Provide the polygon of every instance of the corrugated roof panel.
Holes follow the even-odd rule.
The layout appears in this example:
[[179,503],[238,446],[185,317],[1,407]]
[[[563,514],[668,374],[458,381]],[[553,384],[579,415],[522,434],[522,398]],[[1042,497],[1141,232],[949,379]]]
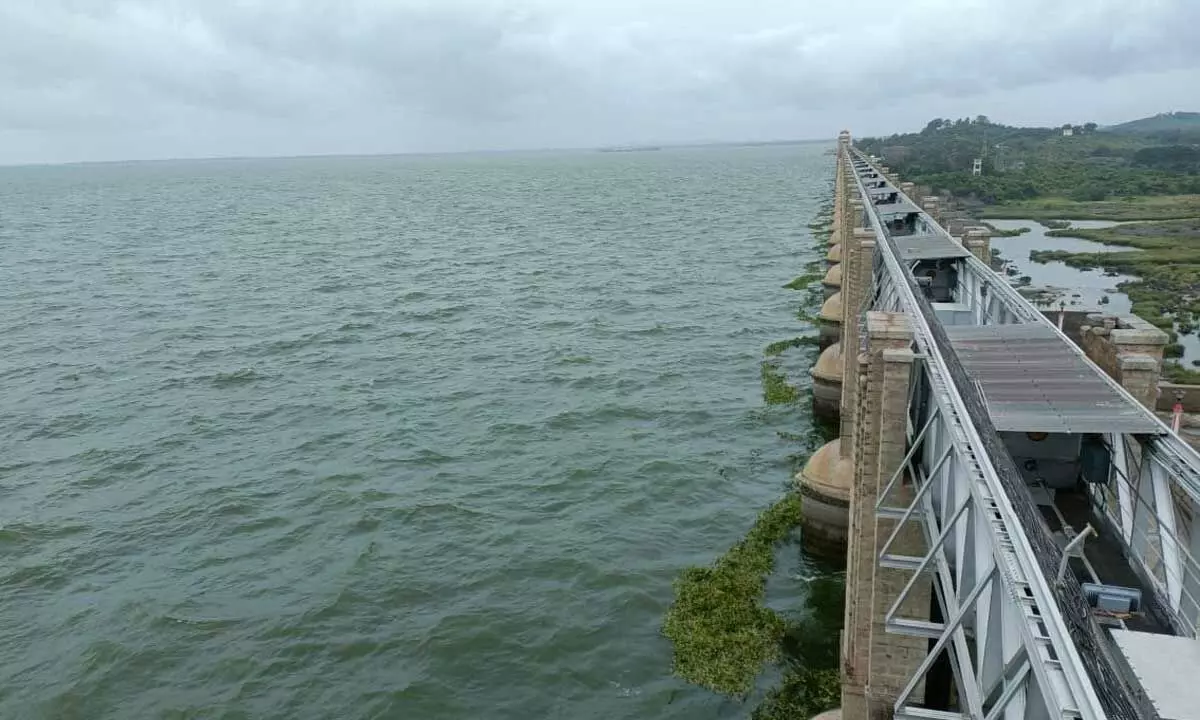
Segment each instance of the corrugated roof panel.
[[946,236],[939,235],[923,235],[891,236],[900,252],[902,260],[908,261],[915,260],[953,258],[969,256],[969,251]]
[[998,430],[1007,431],[1080,433],[1087,432],[1160,434],[1163,428],[1138,405],[1120,394],[1053,329],[1040,323],[943,327],[966,371],[980,384],[992,420]]

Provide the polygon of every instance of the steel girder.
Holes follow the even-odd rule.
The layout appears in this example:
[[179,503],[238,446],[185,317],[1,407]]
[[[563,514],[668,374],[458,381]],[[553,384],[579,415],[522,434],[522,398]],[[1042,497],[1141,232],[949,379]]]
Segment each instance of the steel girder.
[[[988,456],[908,284],[907,270],[890,250],[883,224],[869,205],[864,208],[876,237],[884,277],[879,281],[881,309],[892,309],[890,292],[895,294],[897,309],[909,316],[921,362],[920,383],[914,382],[912,425],[921,427],[911,437],[909,457],[880,494],[879,516],[897,520],[897,530],[907,522],[919,522],[929,548],[923,558],[899,556],[887,552],[897,533],[889,539],[879,559],[881,566],[908,569],[914,574],[884,622],[888,631],[936,639],[933,650],[908,681],[895,703],[896,716],[910,718],[960,717],[981,718],[1076,718],[1099,720],[1104,714],[1024,532]],[[939,713],[916,706],[912,695],[942,651],[949,653],[962,713]],[[901,607],[919,575],[929,573],[947,622],[933,623],[925,619],[896,617],[895,608]],[[902,482],[908,468],[915,498],[904,509],[885,504],[897,482]],[[851,166],[859,192],[863,193],[861,175],[870,165],[860,155]],[[938,226],[922,213],[922,221]]]
[[[915,706],[913,692],[943,650],[948,653],[963,717],[1016,720],[1086,716],[1072,698],[1070,677],[1058,666],[1053,637],[1041,627],[1044,620],[1034,592],[1018,578],[1007,578],[1006,543],[998,525],[995,499],[969,477],[970,460],[964,453],[950,414],[944,411],[947,389],[931,371],[929,363],[921,363],[910,410],[909,454],[882,492],[876,510],[879,516],[897,520],[895,529],[882,548],[879,566],[912,571],[912,576],[884,619],[887,631],[936,640],[933,649],[895,701],[898,717],[928,717],[928,711]],[[922,575],[933,576],[933,587],[947,621],[940,623],[898,615]],[[890,550],[903,525],[918,521],[924,532],[926,552],[922,557],[898,555]],[[913,500],[906,506],[892,505],[894,492],[903,480],[910,477]]]

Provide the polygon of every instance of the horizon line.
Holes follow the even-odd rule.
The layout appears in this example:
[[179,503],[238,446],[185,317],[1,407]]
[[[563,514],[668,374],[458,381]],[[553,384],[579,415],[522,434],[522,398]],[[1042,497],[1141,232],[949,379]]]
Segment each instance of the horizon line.
[[679,149],[713,147],[737,147],[812,144],[824,142],[836,143],[836,135],[828,139],[809,138],[758,140],[722,140],[600,145],[594,146],[448,150],[377,152],[344,152],[248,155],[216,155],[184,156],[132,159],[49,161],[37,162],[0,163],[0,168],[60,167],[123,164],[234,161],[245,160],[291,160],[329,158],[372,158],[535,153],[623,151],[644,151],[654,149]]

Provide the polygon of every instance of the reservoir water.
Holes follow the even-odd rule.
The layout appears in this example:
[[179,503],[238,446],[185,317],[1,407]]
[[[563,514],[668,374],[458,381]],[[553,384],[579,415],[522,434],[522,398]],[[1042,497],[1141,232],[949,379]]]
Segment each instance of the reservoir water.
[[[658,633],[675,575],[686,565],[707,563],[736,540],[788,484],[799,447],[780,433],[805,434],[809,421],[804,406],[764,406],[759,366],[766,343],[798,335],[798,295],[780,287],[823,254],[805,228],[829,193],[833,167],[825,145],[624,152],[206,161],[0,168],[0,372],[4,389],[0,502],[0,718],[745,718],[751,708],[688,686],[670,675],[670,644]],[[794,556],[785,603],[801,603],[806,559]]]

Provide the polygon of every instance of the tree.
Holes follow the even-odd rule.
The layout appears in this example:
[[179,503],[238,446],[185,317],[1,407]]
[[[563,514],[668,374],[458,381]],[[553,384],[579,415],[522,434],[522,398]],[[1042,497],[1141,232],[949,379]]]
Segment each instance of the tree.
[[1084,124],[1083,129],[1088,133],[1095,133],[1098,127],[1095,122],[1089,122]]
[[1087,181],[1071,190],[1068,194],[1068,198],[1077,201],[1099,201],[1104,200],[1108,197],[1109,193],[1105,187],[1094,181]]
[[980,114],[974,120],[975,124],[980,125],[990,125],[991,123],[990,119],[985,115]]

